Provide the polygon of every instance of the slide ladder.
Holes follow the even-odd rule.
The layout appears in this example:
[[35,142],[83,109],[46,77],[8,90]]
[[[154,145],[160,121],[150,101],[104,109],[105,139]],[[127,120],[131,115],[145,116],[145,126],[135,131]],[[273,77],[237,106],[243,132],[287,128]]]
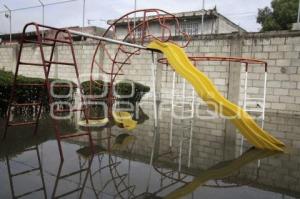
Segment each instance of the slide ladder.
[[[12,160],[10,160],[8,156],[6,156],[6,161],[8,172],[9,180],[12,196],[12,198],[16,199],[19,198],[24,198],[29,196],[38,192],[42,192],[44,197],[40,197],[47,199],[47,193],[46,188],[43,171],[40,154],[38,146],[36,144],[36,146],[25,149],[23,154],[27,152],[35,151],[37,158],[38,167],[33,167],[24,163],[20,161]],[[40,187],[30,191],[20,194],[16,194],[16,190],[15,185],[14,180],[15,176],[17,178],[21,176],[28,176],[31,175],[35,175],[40,176],[42,185]],[[14,161],[17,163],[30,167],[30,169],[19,172],[13,172],[12,170],[11,161]]]
[[[20,48],[17,61],[16,68],[13,80],[6,118],[5,128],[3,137],[3,141],[6,138],[8,129],[9,127],[22,126],[34,126],[34,136],[37,132],[43,104],[41,100],[43,96],[39,96],[39,101],[27,103],[20,103],[17,101],[17,97],[16,89],[21,88],[34,88],[38,87],[43,88],[46,90],[49,105],[54,107],[53,114],[58,117],[51,117],[53,124],[58,145],[61,160],[64,160],[61,144],[61,140],[81,136],[88,136],[89,143],[92,151],[93,151],[93,145],[91,133],[88,126],[86,132],[74,133],[70,133],[65,135],[61,135],[62,133],[59,127],[60,119],[59,114],[64,113],[76,112],[77,111],[83,112],[84,118],[87,121],[87,111],[86,104],[83,97],[83,91],[82,91],[78,68],[75,56],[75,51],[73,45],[73,41],[71,33],[68,30],[55,28],[34,23],[29,23],[24,28],[20,44]],[[73,109],[70,107],[67,109],[61,109],[60,106],[66,104],[63,102],[55,101],[54,96],[52,96],[51,91],[53,87],[70,88],[74,86],[67,84],[51,84],[49,78],[50,70],[54,65],[59,66],[68,66],[73,68],[75,73],[80,94],[80,98],[82,105],[82,109]],[[25,84],[18,82],[19,70],[21,66],[29,68],[32,67],[38,67],[44,71],[44,83],[40,84],[27,83]],[[32,121],[27,121],[17,122],[13,121],[13,109],[16,107],[36,107],[38,111]],[[22,60],[22,55],[26,44],[32,44],[36,46],[40,56],[40,62],[30,62]],[[54,53],[55,49],[58,44],[62,44],[68,46],[70,50],[71,62],[64,62],[54,61]],[[41,29],[47,29],[54,32],[54,37],[42,37]],[[35,39],[31,39],[27,38],[26,30],[33,27],[35,30]],[[45,47],[50,47],[50,55],[48,59],[46,58]]]
[[[265,64],[264,79],[263,92],[263,96],[261,97],[249,97],[248,92],[248,64],[246,64],[245,71],[244,91],[243,108],[246,112],[250,113],[254,113],[256,118],[256,121],[261,123],[260,124],[262,129],[264,128],[265,112],[266,97],[267,83],[267,64]],[[240,154],[244,153],[243,152],[244,141],[244,137],[242,135],[241,142]],[[254,105],[255,107],[252,106]]]
[[284,144],[280,141],[264,130],[257,125],[248,113],[238,106],[232,103],[222,96],[212,82],[204,73],[200,71],[193,65],[184,51],[184,50],[177,45],[173,43],[167,42],[161,42],[156,40],[151,42],[148,46],[148,48],[156,50],[163,52],[167,59],[170,64],[176,72],[186,79],[194,88],[200,97],[207,103],[209,108],[213,110],[220,115],[225,117],[231,120],[231,121],[247,139],[251,144],[258,148],[262,149],[266,149],[278,151],[284,151]]
[[[186,96],[187,89],[186,80],[182,79],[181,87],[176,82],[177,77],[175,72],[173,72],[172,88],[171,103],[170,129],[169,142],[169,146],[172,147],[173,145],[173,137],[174,125],[177,125],[173,123],[177,120],[181,123],[177,127],[182,130],[182,136],[179,142],[178,169],[180,173],[181,169],[182,157],[182,148],[184,142],[188,142],[189,147],[188,152],[188,157],[187,166],[190,167],[191,161],[192,144],[193,128],[194,124],[195,104],[195,93],[193,89],[192,96]],[[181,93],[177,95],[176,88],[178,86],[182,89]],[[175,114],[176,109],[180,111],[180,115]],[[187,109],[186,105],[191,107]]]

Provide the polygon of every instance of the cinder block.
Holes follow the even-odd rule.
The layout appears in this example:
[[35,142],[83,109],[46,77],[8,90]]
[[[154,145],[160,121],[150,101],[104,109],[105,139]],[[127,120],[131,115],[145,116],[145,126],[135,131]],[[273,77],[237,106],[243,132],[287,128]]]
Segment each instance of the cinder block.
[[278,104],[279,100],[279,96],[275,96],[271,95],[270,97],[269,94],[266,98],[267,101],[270,102],[277,102]]
[[276,61],[276,65],[279,66],[290,66],[291,64],[291,60],[289,59],[279,59]]
[[276,52],[278,48],[277,49],[277,45],[264,45],[263,48],[263,52]]
[[282,82],[282,88],[291,88],[292,89],[297,88],[297,84],[298,83],[289,81],[287,82]]
[[254,56],[256,59],[260,59],[264,60],[268,59],[268,55],[269,57],[268,53],[264,52],[265,53],[259,52],[261,53],[256,52],[254,55]]
[[284,57],[287,59],[298,59],[299,57],[299,52],[291,51],[293,52],[284,52]]
[[272,38],[271,40],[271,44],[282,44],[280,45],[285,44],[285,42],[286,38],[284,37],[280,37],[282,38],[276,37],[278,38]]
[[215,79],[214,82],[216,85],[225,85],[226,83],[225,79]]
[[300,44],[300,37],[288,37],[290,38],[286,38],[286,44]]
[[275,80],[289,80],[289,75],[287,74],[275,74]]
[[267,86],[267,87],[274,88],[280,88],[281,86],[281,82],[279,81],[268,81]]
[[300,49],[300,44],[295,44],[294,48],[296,52],[297,50],[299,53]]
[[279,45],[278,47],[278,51],[283,51],[284,52],[289,51],[293,51],[293,45]]
[[[296,81],[300,82],[300,75],[298,74],[294,74],[290,75],[290,80],[292,81]],[[299,84],[298,82],[298,89],[300,89]]]
[[285,110],[286,106],[285,104],[281,103],[272,103],[271,106],[272,109],[279,110]]
[[295,102],[295,98],[294,97],[286,96],[280,96],[280,102],[285,103],[294,103]]
[[282,52],[270,52],[269,55],[269,59],[283,59],[284,57],[284,53]]
[[284,95],[288,95],[289,94],[289,90],[287,89],[278,88],[274,88],[274,95],[280,95],[280,96]]

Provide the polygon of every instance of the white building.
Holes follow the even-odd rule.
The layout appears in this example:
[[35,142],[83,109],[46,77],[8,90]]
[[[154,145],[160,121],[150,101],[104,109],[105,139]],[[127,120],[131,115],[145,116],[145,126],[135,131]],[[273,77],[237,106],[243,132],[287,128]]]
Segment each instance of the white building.
[[[204,10],[192,11],[188,12],[174,13],[174,15],[178,18],[180,25],[181,30],[191,35],[208,34],[216,34],[238,32],[247,32],[245,30],[222,15],[218,13],[216,9],[209,10]],[[127,18],[120,21],[116,24],[116,32],[118,37],[126,36],[124,35],[127,34],[128,21],[133,22],[135,18]],[[149,23],[149,32],[155,36],[161,36],[161,27],[156,19]],[[174,19],[169,25],[173,35],[178,35],[175,26]],[[142,19],[143,21],[143,17],[136,17],[136,23],[137,25]],[[148,16],[147,19],[149,20],[155,18],[155,16]],[[109,20],[108,23],[111,24],[115,21],[113,20]],[[202,26],[202,14],[204,19]],[[137,31],[138,35],[139,33],[138,29]]]

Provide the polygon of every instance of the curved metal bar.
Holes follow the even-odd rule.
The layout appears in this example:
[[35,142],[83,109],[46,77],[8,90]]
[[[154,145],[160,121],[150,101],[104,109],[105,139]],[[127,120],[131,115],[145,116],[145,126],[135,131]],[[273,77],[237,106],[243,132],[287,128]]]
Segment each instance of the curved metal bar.
[[[170,27],[166,25],[166,21],[171,20],[175,20],[175,27],[176,31],[182,34],[187,40],[186,44],[181,47],[186,47],[189,43],[191,39],[189,36],[180,29],[179,21],[175,15],[159,9],[142,9],[140,10],[132,11],[122,16],[111,24],[110,25],[102,36],[102,38],[106,38],[112,32],[114,37],[116,37],[116,24],[121,22],[127,24],[128,33],[123,37],[122,41],[118,42],[119,45],[113,57],[109,54],[108,50],[105,47],[104,40],[101,39],[97,46],[94,53],[90,71],[90,95],[93,95],[92,91],[93,73],[95,65],[99,65],[96,62],[96,56],[100,49],[100,47],[104,48],[104,53],[107,54],[109,59],[112,63],[110,72],[105,71],[100,69],[103,73],[110,76],[110,86],[108,96],[108,117],[111,117],[113,101],[113,89],[114,82],[121,71],[125,64],[131,64],[128,62],[132,56],[140,54],[141,48],[136,49],[136,44],[129,45],[136,50],[130,51],[124,48],[124,41],[127,45],[129,41],[135,43],[140,42],[143,47],[145,42],[151,39],[156,39],[164,41],[170,41],[172,34]],[[162,30],[162,37],[157,37],[151,34],[149,27],[149,23],[157,20]],[[137,13],[142,13],[141,22],[132,27],[131,21],[129,16]],[[135,32],[141,29],[142,33],[141,38],[137,40]],[[121,61],[116,61],[120,54],[125,54],[125,58]],[[150,13],[154,13],[156,15],[152,17],[146,17]],[[165,36],[165,32],[168,32],[167,36]],[[111,42],[107,38],[105,41]],[[145,46],[144,49],[148,49]],[[137,45],[138,47],[141,45]],[[112,39],[111,40],[116,41]]]
[[[261,64],[265,67],[265,71],[267,71],[268,65],[266,61],[264,61],[256,59],[250,58],[236,57],[232,57],[214,56],[190,56],[189,58],[190,60],[195,62],[202,61],[224,61],[242,63],[246,64],[245,72],[246,71],[248,70],[248,65],[251,64]],[[166,58],[162,58],[158,60],[159,63],[164,64],[168,64],[168,62]]]

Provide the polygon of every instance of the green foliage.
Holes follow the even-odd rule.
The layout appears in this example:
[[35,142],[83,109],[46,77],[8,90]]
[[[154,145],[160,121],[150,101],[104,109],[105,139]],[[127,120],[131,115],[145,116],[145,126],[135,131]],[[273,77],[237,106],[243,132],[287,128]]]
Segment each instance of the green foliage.
[[[44,87],[28,87],[30,86],[23,87],[19,86],[15,91],[15,102],[20,103],[26,103],[41,102],[44,106],[44,111],[49,111],[48,98]],[[8,103],[11,93],[13,77],[14,76],[12,72],[8,72],[6,71],[0,70],[0,116],[6,113]],[[17,84],[43,84],[45,79],[37,78],[31,78],[20,75],[17,80]],[[23,115],[27,114],[32,115],[35,107],[20,107],[15,109],[16,112]],[[70,92],[70,88],[63,88],[54,88],[53,90],[56,95],[66,95]],[[73,101],[73,97],[58,99],[61,101]],[[70,82],[65,80],[59,80],[59,82]],[[66,83],[58,83],[61,85],[69,85]],[[50,82],[58,80],[56,79],[50,79]],[[73,83],[71,84],[75,87],[77,86]],[[75,92],[74,88],[72,94]]]
[[[150,87],[144,85],[140,83],[129,80],[125,80],[118,82],[115,87],[115,91],[117,95],[122,96],[126,96],[123,98],[118,99],[122,101],[127,101],[133,103],[138,103],[145,94],[150,91]],[[127,96],[129,97],[126,97]]]
[[[116,100],[123,102],[129,102],[133,104],[138,103],[141,99],[145,93],[149,92],[150,88],[142,84],[128,80],[123,80],[115,85],[115,92],[119,95],[128,95],[133,94],[127,98],[119,98]],[[48,100],[47,93],[44,87],[29,87],[17,87],[15,96],[16,96],[15,102],[20,103],[27,103],[42,102],[43,106],[43,112],[48,112],[49,110]],[[0,116],[3,116],[7,110],[8,102],[11,92],[12,87],[13,73],[0,70]],[[109,87],[109,83],[99,80],[91,84],[91,88],[93,95],[102,95],[100,100],[104,99],[108,96],[109,90],[105,91]],[[14,113],[18,115],[31,117],[37,111],[37,107],[19,107],[14,109]],[[37,78],[31,78],[23,76],[19,76],[17,82],[20,84],[43,84],[45,79]],[[66,95],[70,92],[70,88],[55,87],[53,90],[56,95]],[[90,93],[90,82],[88,81],[82,83],[84,94],[89,95]],[[53,100],[57,101],[73,102],[73,95],[76,89],[73,89],[72,93],[72,97],[56,99]],[[62,85],[68,85],[69,81],[63,80],[58,80],[59,84]],[[97,107],[95,110],[98,113],[102,113]],[[72,83],[73,87],[75,88],[77,84]],[[50,83],[51,82],[58,79],[50,79]],[[67,82],[65,83],[60,83],[61,82]],[[40,95],[42,98],[40,99]]]
[[[115,91],[114,92],[114,96],[119,103],[117,108],[130,108],[132,104],[136,109],[138,106],[138,104],[144,95],[145,94],[150,91],[149,87],[140,83],[135,82],[131,80],[123,80],[119,82],[114,86]],[[110,91],[110,82],[105,82],[101,80],[91,82],[89,81],[84,82],[81,84],[85,95],[91,95],[99,101],[103,101],[105,104]],[[90,105],[91,108],[89,114],[93,117],[97,117],[104,118],[106,113],[104,113],[103,106],[95,105]],[[145,116],[141,119],[147,119]],[[143,112],[142,115],[146,115]]]
[[[149,87],[140,83],[132,81],[133,80],[122,80],[115,85],[115,93],[119,96],[129,96],[122,98],[118,98],[119,101],[126,101],[130,102],[134,104],[137,102],[139,102],[144,95],[145,94],[150,91]],[[102,97],[99,98],[105,99],[108,95],[110,86],[108,82],[105,82],[101,80],[98,80],[91,83],[88,81],[82,83],[83,91],[85,95],[90,95],[90,87],[92,92],[92,95],[97,95]]]
[[81,85],[83,89],[83,93],[86,95],[90,95],[101,96],[101,98],[104,98],[108,96],[108,89],[107,91],[104,89],[109,88],[109,83],[105,82],[101,80],[97,80],[92,82],[88,81],[82,82]]
[[284,30],[289,30],[292,28],[292,24],[296,22],[297,18],[298,10],[299,0],[272,0],[271,6],[272,8],[267,7],[258,10],[257,22],[262,25],[262,27],[261,31]]

